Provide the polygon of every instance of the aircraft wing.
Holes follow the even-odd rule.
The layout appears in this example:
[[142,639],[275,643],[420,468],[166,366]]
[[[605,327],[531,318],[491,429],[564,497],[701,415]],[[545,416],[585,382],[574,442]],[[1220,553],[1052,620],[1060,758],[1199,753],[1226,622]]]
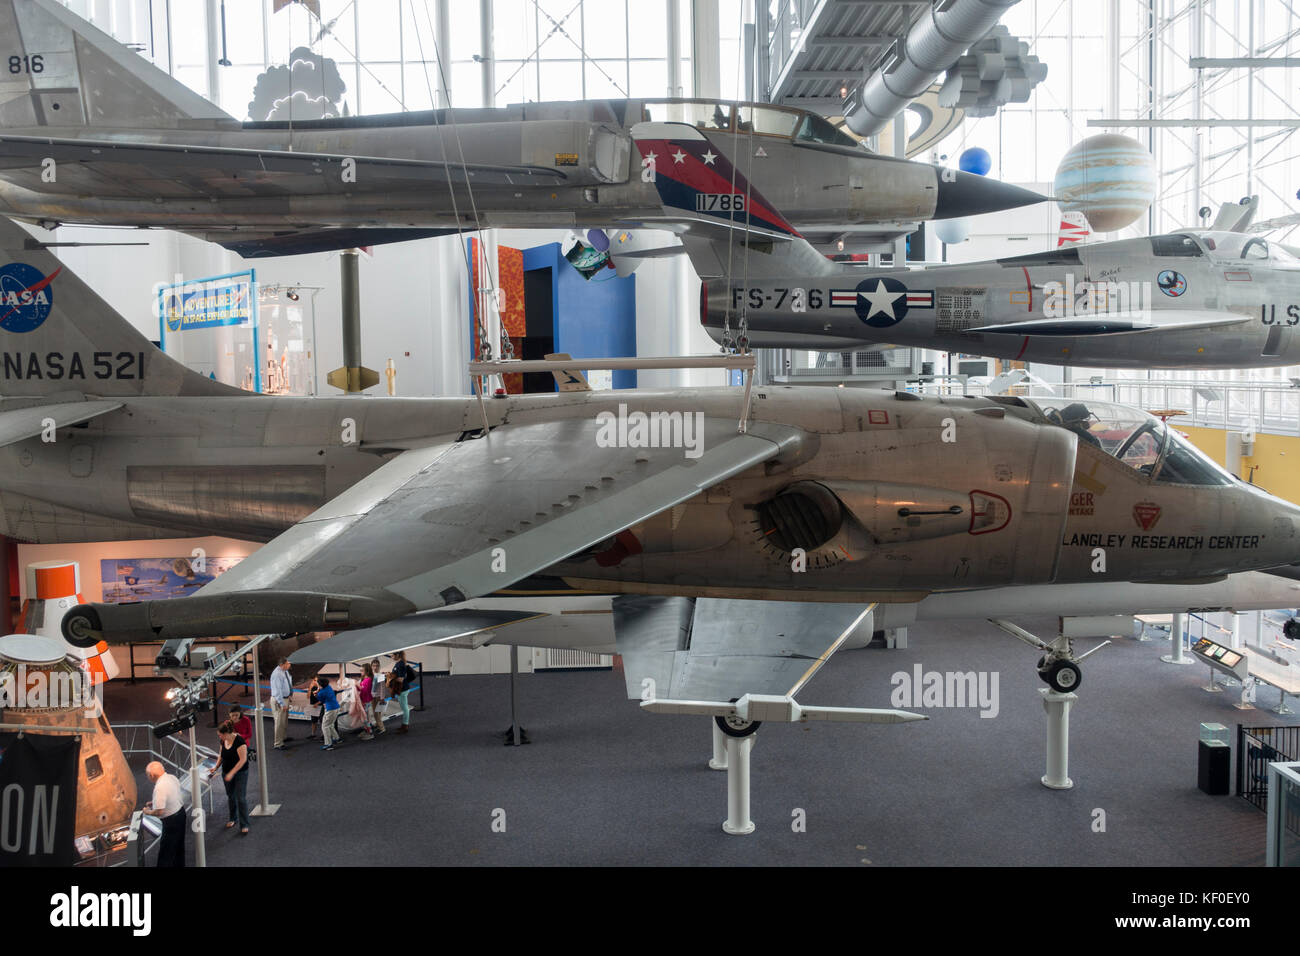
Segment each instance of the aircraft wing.
[[1241,315],[1205,310],[1152,310],[1148,312],[1132,311],[1074,315],[1060,318],[1044,318],[974,327],[967,331],[974,333],[1008,334],[1034,336],[1081,336],[1213,328],[1231,326],[1253,321]]
[[103,400],[94,400],[32,406],[16,409],[0,411],[0,447],[42,435],[49,427],[59,429],[79,424],[121,408],[122,402]]
[[290,633],[372,626],[409,614],[489,594],[591,548],[627,528],[692,497],[708,487],[797,447],[803,433],[796,428],[759,424],[738,435],[735,420],[704,419],[698,457],[686,458],[684,449],[601,447],[602,424],[591,416],[565,421],[502,427],[483,438],[405,451],[190,597],[131,605],[86,604],[69,613],[64,633],[75,642],[97,634],[110,641],[264,633]]
[[324,664],[366,660],[427,645],[471,640],[481,644],[496,631],[514,624],[546,617],[546,612],[451,608],[406,616],[374,627],[349,631],[299,649],[289,656],[292,664]]
[[647,699],[647,694],[659,699],[729,701],[754,693],[793,697],[835,652],[859,629],[871,630],[873,605],[666,597],[620,596],[613,599],[616,645],[622,657],[628,697]]
[[[41,176],[45,158],[56,160],[57,178],[52,182],[41,181],[40,188],[47,192],[94,195],[103,198],[232,199],[318,193],[325,187],[359,193],[403,187],[414,190],[432,183],[468,182],[472,185],[559,185],[568,178],[558,170],[528,165],[464,164],[453,161],[344,156],[294,151],[136,143],[118,141],[0,134],[0,170],[31,170],[34,177]],[[345,161],[355,164],[345,183]]]

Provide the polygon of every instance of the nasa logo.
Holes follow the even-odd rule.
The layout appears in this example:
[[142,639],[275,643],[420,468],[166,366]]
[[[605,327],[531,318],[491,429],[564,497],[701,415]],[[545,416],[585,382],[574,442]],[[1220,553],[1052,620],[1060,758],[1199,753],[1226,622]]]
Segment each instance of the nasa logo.
[[859,319],[872,328],[888,328],[900,322],[907,314],[910,308],[933,308],[933,291],[911,291],[899,280],[887,276],[865,279],[855,288],[856,298],[853,306]]
[[51,311],[52,303],[52,280],[61,272],[62,266],[47,277],[36,268],[24,263],[10,263],[0,267],[0,329],[13,333],[27,333],[35,330],[43,324]]
[[1157,524],[1161,514],[1161,507],[1157,504],[1149,502],[1139,502],[1133,506],[1133,516],[1137,524],[1145,531],[1149,531]]
[[1176,297],[1180,296],[1186,291],[1187,285],[1185,277],[1179,272],[1172,270],[1162,270],[1157,277],[1157,284],[1160,290],[1167,296]]

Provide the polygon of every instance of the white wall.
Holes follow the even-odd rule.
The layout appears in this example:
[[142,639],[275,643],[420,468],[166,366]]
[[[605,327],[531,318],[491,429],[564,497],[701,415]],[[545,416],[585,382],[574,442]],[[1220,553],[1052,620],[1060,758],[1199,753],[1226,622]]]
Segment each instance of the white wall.
[[[469,293],[464,248],[468,234],[374,247],[374,256],[362,256],[359,268],[362,300],[362,362],[381,374],[381,384],[370,393],[383,394],[382,371],[391,357],[398,368],[397,393],[404,396],[464,394],[468,393]],[[146,243],[141,245],[55,249],[61,259],[152,341],[160,337],[153,292],[155,285],[254,268],[259,283],[321,288],[315,299],[318,394],[332,394],[324,375],[342,364],[339,252],[246,260],[207,241],[168,231],[65,226],[54,232],[31,229],[42,241]],[[699,281],[685,256],[646,260],[637,271],[638,354],[645,355],[708,355],[718,350],[699,325]],[[725,384],[725,373],[717,370],[641,372],[641,385],[651,387]],[[567,240],[568,230],[498,230],[498,244],[523,248]]]
[[107,559],[131,559],[189,557],[196,548],[202,548],[209,558],[246,557],[260,547],[256,543],[212,536],[191,538],[72,544],[18,544],[18,562],[20,573],[20,598],[27,600],[25,570],[31,563],[49,561],[76,561],[80,567],[82,597],[89,603],[103,600],[99,561]]

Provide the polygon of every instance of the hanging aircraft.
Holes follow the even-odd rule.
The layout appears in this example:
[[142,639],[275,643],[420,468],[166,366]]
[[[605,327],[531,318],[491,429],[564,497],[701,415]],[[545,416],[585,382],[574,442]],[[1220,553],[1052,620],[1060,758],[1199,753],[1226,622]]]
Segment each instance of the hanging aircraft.
[[[711,666],[710,687],[723,701],[773,688],[732,685],[785,679],[754,664],[777,658],[804,670],[842,644],[872,602],[915,602],[937,592],[1051,583],[1200,581],[1300,560],[1299,508],[1233,479],[1155,417],[1119,405],[1016,398],[928,399],[904,392],[756,387],[749,402],[743,389],[573,391],[497,398],[305,398],[249,394],[205,378],[163,355],[17,224],[0,220],[0,531],[23,541],[48,542],[218,534],[267,542],[259,551],[190,596],[142,603],[78,605],[65,615],[62,633],[75,645],[225,635],[333,631],[371,627],[442,607],[442,626],[464,631],[464,602],[505,592],[523,596],[513,620],[533,617],[526,592],[562,588],[622,596],[629,628],[663,651],[675,647],[680,598],[786,602],[790,627],[744,632],[749,666]],[[1045,660],[1046,675],[1068,687],[1078,671],[1067,646]],[[660,624],[635,627],[644,614]]]
[[1080,245],[983,262],[904,269],[875,269],[828,260],[801,237],[797,228],[741,172],[705,159],[714,150],[710,136],[680,124],[660,124],[657,139],[638,138],[642,153],[674,151],[683,161],[660,167],[656,185],[668,215],[687,219],[682,241],[704,285],[701,295],[701,321],[709,335],[722,344],[768,347],[833,351],[876,345],[914,346],[1050,364],[1136,368],[1234,368],[1289,365],[1300,362],[1300,262],[1291,249],[1242,232],[1206,230]]
[[646,224],[664,229],[662,205],[633,143],[642,124],[673,121],[711,130],[718,153],[741,166],[811,239],[885,242],[910,231],[916,221],[969,215],[1045,201],[1036,193],[971,174],[874,154],[815,114],[786,107],[700,100],[642,99],[533,103],[496,109],[458,109],[313,120],[239,122],[53,0],[0,0],[0,36],[11,41],[1,57],[9,71],[0,75],[0,213],[45,226],[72,223],[176,229],[214,241],[245,256],[269,256],[370,245],[482,227],[631,229]]

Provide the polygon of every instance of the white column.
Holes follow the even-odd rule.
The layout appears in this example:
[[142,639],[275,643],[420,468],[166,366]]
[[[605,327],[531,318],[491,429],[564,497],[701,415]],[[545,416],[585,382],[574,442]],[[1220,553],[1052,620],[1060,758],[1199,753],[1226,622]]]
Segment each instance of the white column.
[[266,817],[272,816],[279,810],[279,805],[271,804],[269,798],[268,763],[269,758],[265,743],[264,719],[261,704],[260,679],[260,646],[255,644],[252,650],[255,733],[259,767],[259,789],[260,803],[252,809],[249,816]]
[[482,106],[486,108],[495,106],[495,79],[493,33],[493,0],[479,0],[481,37],[480,48],[481,62]]
[[728,737],[726,744],[728,767],[728,816],[723,825],[724,832],[734,835],[745,835],[753,832],[756,826],[750,818],[750,754],[756,734],[751,734],[742,738]]
[[220,70],[218,62],[221,56],[220,49],[220,21],[219,0],[206,0],[205,13],[205,20],[207,36],[207,97],[214,105],[221,106],[220,77]]
[[1052,789],[1069,789],[1074,786],[1068,775],[1069,749],[1069,713],[1073,703],[1079,698],[1073,693],[1063,694],[1048,688],[1043,688],[1038,691],[1043,696],[1043,703],[1048,719],[1046,772],[1041,779],[1043,785]]
[[191,830],[196,835],[195,863],[197,867],[206,867],[205,833],[206,829],[206,812],[202,804],[197,752],[197,740],[195,726],[189,727],[189,738],[191,765],[191,822],[198,821],[197,827],[191,824]]
[[668,85],[667,96],[672,97],[682,96],[681,66],[680,4],[680,0],[667,0],[667,55]]
[[717,98],[721,96],[719,51],[720,43],[719,10],[715,0],[692,0],[692,53],[693,95],[702,98]]
[[439,58],[438,67],[436,108],[447,108],[451,106],[452,86],[452,48],[449,0],[435,0],[435,13],[437,49]]
[[723,733],[716,720],[710,718],[710,725],[712,729],[712,756],[708,764],[711,770],[728,770],[727,750],[726,745],[727,735]]
[[1167,663],[1180,665],[1193,664],[1193,660],[1183,655],[1183,635],[1186,624],[1186,614],[1173,614],[1171,622],[1171,647],[1170,654],[1161,656],[1161,660]]

